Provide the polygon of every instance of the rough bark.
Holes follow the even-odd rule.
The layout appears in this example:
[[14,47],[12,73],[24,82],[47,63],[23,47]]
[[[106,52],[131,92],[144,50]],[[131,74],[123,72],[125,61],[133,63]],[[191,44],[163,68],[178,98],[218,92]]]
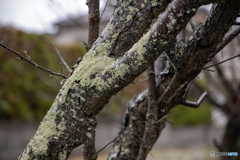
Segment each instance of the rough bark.
[[[240,98],[239,96],[240,92],[239,88],[234,87],[240,84],[239,83],[236,78],[231,80],[227,78],[225,73],[223,71],[223,67],[221,66],[215,66],[215,72],[216,71],[218,76],[216,77],[221,84],[221,90],[214,88],[215,92],[218,92],[222,96],[226,96],[226,102],[224,103],[219,103],[214,97],[213,89],[206,88],[208,91],[209,95],[207,99],[207,100],[215,106],[222,110],[228,116],[228,120],[227,125],[225,129],[225,133],[220,143],[219,143],[215,140],[214,139],[214,143],[219,151],[222,152],[240,152],[239,144],[240,140],[240,107],[239,109],[240,103]],[[240,33],[240,27],[238,27],[226,35],[223,42],[217,47],[217,51],[215,51],[214,55],[215,55],[222,49],[235,37]],[[206,73],[207,75],[208,83],[213,86],[217,87],[215,84],[214,86],[215,80],[210,74]],[[238,157],[232,156],[225,156],[221,158],[224,160],[233,160],[238,159]],[[215,64],[219,63],[219,62],[216,58],[213,58],[214,65]],[[199,85],[196,86],[202,91],[203,89],[204,88]],[[232,72],[234,78],[236,73],[237,72]],[[235,51],[230,51],[233,52]]]
[[152,147],[152,144],[154,144],[159,135],[159,134],[154,132],[158,131],[154,128],[158,128],[160,121],[158,124],[157,119],[157,106],[156,102],[157,98],[156,84],[154,71],[154,64],[152,64],[147,71],[148,75],[148,110],[146,116],[146,122],[145,129],[139,152],[137,159],[142,160],[146,159],[147,156]]
[[[99,25],[100,21],[99,10],[99,0],[88,0],[87,3],[89,11],[88,10],[89,20],[89,30],[88,41],[87,50],[92,47],[92,45],[99,35]],[[88,133],[91,134],[91,135],[84,144],[84,160],[96,160],[97,158],[97,156],[95,146],[95,130],[93,129]],[[95,123],[97,123],[96,121]]]
[[89,12],[89,30],[88,34],[89,32],[88,41],[88,48],[91,48],[93,43],[94,43],[94,41],[98,38],[99,34],[99,24],[100,20],[99,11],[99,0],[87,0],[87,1],[86,5],[87,4],[89,9],[88,14]]
[[[233,115],[230,115],[227,125],[226,130],[224,136],[222,140],[221,147],[222,147],[224,152],[235,152],[239,153],[240,151],[239,143],[240,141],[240,117],[239,110],[237,113],[233,113]],[[230,157],[226,157],[225,156],[226,160],[236,160],[240,158],[237,156],[228,156]]]
[[[161,81],[163,87],[161,88],[160,92],[160,96],[165,98],[160,98],[159,109],[159,119],[168,114],[169,110],[181,101],[186,87],[190,81],[196,77],[203,67],[209,60],[216,49],[218,44],[222,41],[223,37],[230,27],[237,15],[238,10],[240,5],[238,1],[228,1],[227,3],[223,2],[219,4],[207,19],[202,26],[198,28],[190,39],[186,47],[181,47],[183,48],[176,47],[172,55],[168,55],[172,61],[175,66],[177,66],[177,73],[173,74],[173,73],[164,74]],[[132,99],[128,105],[128,109],[125,115],[124,119],[118,139],[115,141],[113,149],[110,155],[109,154],[109,159],[134,159],[137,157],[143,135],[145,128],[145,116],[147,112],[147,90],[142,92],[139,96]],[[162,127],[157,128],[158,132],[161,132]]]
[[[108,101],[111,96],[115,94],[129,83],[141,73],[169,46],[181,29],[183,29],[189,20],[195,13],[198,7],[207,1],[195,0],[175,0],[154,25],[151,30],[144,34],[140,40],[139,39],[145,30],[141,30],[145,25],[141,24],[132,26],[137,18],[141,23],[147,19],[141,20],[142,15],[150,19],[153,14],[152,9],[158,6],[161,1],[139,1],[127,0],[123,2],[119,0],[111,21],[98,39],[80,63],[76,65],[72,75],[66,81],[56,98],[51,108],[41,123],[36,133],[29,143],[19,159],[67,159],[73,149],[82,144],[89,138],[91,138],[91,132],[96,126],[96,116],[98,113]],[[207,35],[213,30],[209,30],[203,34],[201,29],[196,33],[201,36],[198,40],[200,51],[192,55],[188,52],[188,63],[181,65],[179,69],[181,72],[175,73],[172,82],[161,97],[164,100],[159,103],[161,109],[167,109],[164,113],[159,115],[161,118],[179,100],[188,81],[198,74],[206,60],[200,57],[206,58],[208,54],[220,40],[229,27],[229,23],[235,18],[235,10],[239,3],[234,0],[227,3],[230,7],[231,13],[226,5],[222,5],[222,11],[226,14],[216,20],[223,23],[224,28],[217,26],[216,27],[224,30],[218,31],[214,30],[219,37],[212,39]],[[123,41],[118,40],[121,36],[130,38],[129,46],[124,46],[125,39],[121,38]],[[131,33],[140,33],[131,38],[130,37]],[[212,21],[207,21],[206,26],[212,25]],[[208,46],[212,41],[216,41],[213,46]],[[181,67],[188,68],[185,73]],[[170,81],[166,79],[164,86]],[[209,39],[203,40],[206,35]],[[134,44],[131,49],[125,49],[130,47]],[[207,52],[200,56],[203,51]],[[236,7],[231,7],[233,3]],[[233,18],[228,18],[230,14]],[[191,67],[194,71],[190,72]],[[135,28],[141,26],[142,28]]]

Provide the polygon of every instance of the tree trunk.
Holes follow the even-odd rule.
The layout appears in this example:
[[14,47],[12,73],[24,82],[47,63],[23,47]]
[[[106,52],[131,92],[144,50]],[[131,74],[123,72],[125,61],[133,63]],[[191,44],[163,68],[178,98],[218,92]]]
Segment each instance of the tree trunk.
[[[226,129],[223,139],[222,143],[223,151],[226,152],[237,152],[239,155],[240,151],[240,118],[239,114],[230,116],[229,118]],[[228,160],[235,160],[239,159],[239,156],[229,156],[225,158]]]

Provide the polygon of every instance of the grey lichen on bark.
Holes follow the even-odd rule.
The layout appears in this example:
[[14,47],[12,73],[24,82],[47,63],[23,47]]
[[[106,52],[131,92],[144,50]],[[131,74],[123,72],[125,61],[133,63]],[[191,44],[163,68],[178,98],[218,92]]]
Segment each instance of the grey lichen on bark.
[[[208,61],[208,59],[215,50],[223,38],[225,33],[228,31],[231,26],[231,22],[236,18],[238,10],[240,3],[237,1],[228,1],[228,3],[223,1],[211,13],[209,17],[206,20],[204,24],[198,28],[192,36],[186,46],[176,46],[172,49],[176,55],[171,58],[181,59],[184,63],[180,63],[177,71],[179,76],[175,79],[173,87],[169,91],[173,95],[169,94],[165,97],[169,101],[163,101],[159,103],[159,118],[166,116],[169,112],[169,110],[179,104],[185,92],[183,84],[188,85],[184,83],[185,81],[190,82],[193,78],[197,76],[201,69]],[[145,123],[147,111],[147,89],[138,95],[140,96],[135,97],[129,102],[118,137],[118,139],[114,142],[114,146],[108,158],[112,160],[123,159],[136,159],[138,153],[145,128]],[[167,91],[163,88],[167,88],[171,82],[174,75],[169,73],[163,75],[161,82],[160,96]],[[163,127],[161,126],[157,128],[160,132]],[[224,25],[219,25],[225,22],[230,22]],[[207,41],[209,43],[201,43]],[[179,52],[182,52],[179,57]],[[150,144],[153,145],[154,143]]]
[[[84,57],[82,61],[77,65],[71,77],[68,78],[62,88],[59,92],[51,108],[41,123],[36,133],[27,146],[27,147],[19,159],[47,159],[53,155],[55,158],[60,160],[67,159],[73,149],[78,146],[84,143],[91,134],[91,130],[96,127],[96,116],[98,113],[108,101],[112,95],[116,93],[128,84],[148,67],[167,47],[194,14],[203,1],[199,0],[189,1],[175,0],[167,10],[158,20],[151,30],[149,31],[139,40],[140,36],[136,36],[135,40],[131,39],[131,44],[138,42],[129,49],[124,54],[116,49],[113,51],[110,49],[114,46],[125,46],[124,43],[117,43],[118,36],[123,32],[127,33],[132,31],[120,29],[115,26],[130,26],[134,22],[129,18],[125,21],[120,21],[119,25],[113,23],[124,14],[118,14],[120,12],[135,16],[139,16],[137,13],[137,5],[142,3],[129,0],[122,4],[125,7],[116,8],[113,19],[89,51]],[[150,8],[159,5],[158,3],[151,3]],[[49,155],[50,148],[54,148],[54,153]],[[148,5],[140,5],[142,8],[149,7]],[[171,89],[178,88],[179,86],[175,85]],[[171,102],[171,106],[174,99],[168,98]],[[127,6],[136,5],[132,8]],[[143,1],[147,4],[150,1]],[[165,96],[170,96],[170,92]],[[118,1],[118,6],[120,5],[120,1]],[[113,32],[117,30],[122,32]],[[145,30],[139,33],[143,34]],[[129,36],[127,34],[123,36]],[[128,48],[132,46],[130,44]]]

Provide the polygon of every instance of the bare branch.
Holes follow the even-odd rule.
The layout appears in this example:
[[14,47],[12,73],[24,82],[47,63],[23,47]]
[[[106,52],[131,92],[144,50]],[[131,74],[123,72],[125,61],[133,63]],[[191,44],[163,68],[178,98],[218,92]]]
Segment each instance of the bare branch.
[[197,102],[192,102],[185,99],[182,99],[181,104],[185,105],[186,106],[194,108],[198,108],[206,96],[207,94],[206,90],[200,97]]
[[232,57],[220,62],[206,67],[202,68],[203,69],[207,69],[212,67],[226,62],[235,58],[240,57],[240,54],[237,55]]
[[106,9],[107,5],[109,1],[110,0],[107,0],[107,1],[103,10],[100,17],[100,22],[101,20],[103,15]]
[[191,18],[189,22],[192,28],[193,32],[195,32],[196,28],[196,27],[192,21],[192,20]]
[[97,160],[97,155],[95,147],[95,129],[93,129],[89,132],[88,133],[92,135],[90,136],[89,136],[87,141],[84,144],[84,160]]
[[[146,157],[152,147],[152,145],[155,141],[157,135],[153,133],[157,130],[154,128],[158,126],[152,125],[156,123],[157,119],[157,108],[158,106],[156,104],[156,85],[154,69],[154,65],[153,63],[147,71],[148,73],[148,110],[146,116],[146,120],[147,120],[144,134],[137,159],[142,160],[146,159]],[[154,135],[156,136],[153,136]]]
[[62,62],[66,68],[71,74],[72,70],[71,68],[70,70],[70,68],[66,62],[57,48],[53,42],[52,43],[52,44],[57,54]]
[[108,143],[98,151],[96,153],[98,154],[104,150],[106,148],[118,138],[120,136],[115,137],[112,141],[111,141]]
[[[89,16],[89,27],[88,44],[86,50],[91,48],[92,46],[92,45],[98,37],[99,35],[99,25],[100,21],[99,12],[99,0],[87,0],[87,3],[89,11],[88,10]],[[91,133],[91,137],[84,143],[84,160],[93,160],[97,159],[97,155],[95,147],[95,133],[94,129]]]
[[183,97],[184,100],[186,100],[187,95],[193,82],[193,79],[189,84],[186,90],[186,92]]
[[167,116],[169,115],[166,115],[164,116],[160,119],[153,123],[156,124],[157,124],[163,121],[164,120],[168,121],[169,123],[173,123],[165,118],[169,117]]
[[10,48],[6,46],[1,42],[0,45],[2,47],[7,50],[8,50],[13,53],[19,57],[18,59],[20,60],[24,60],[35,67],[40,68],[40,69],[53,75],[63,77],[64,79],[68,79],[68,77],[67,77],[61,73],[59,73],[53,72],[45,68],[40,66],[36,63],[29,59],[31,58],[28,57],[26,58],[22,56],[22,55]]
[[227,33],[223,40],[223,41],[216,49],[214,53],[213,53],[209,56],[209,60],[207,61],[211,61],[212,58],[219,52],[233,39],[240,33],[240,27],[237,28],[229,33]]
[[89,16],[89,28],[88,45],[89,50],[92,46],[92,45],[97,38],[98,38],[99,34],[99,24],[100,20],[99,13],[99,0],[87,0],[87,3],[89,11],[88,10]]

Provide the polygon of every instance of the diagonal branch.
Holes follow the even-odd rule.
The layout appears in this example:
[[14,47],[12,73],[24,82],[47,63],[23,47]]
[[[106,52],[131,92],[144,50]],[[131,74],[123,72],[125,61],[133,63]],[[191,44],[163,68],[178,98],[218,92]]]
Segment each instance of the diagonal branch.
[[103,10],[100,17],[100,22],[106,9],[107,5],[109,1],[109,0],[106,1],[106,2]]
[[2,47],[7,50],[8,50],[13,53],[19,57],[18,59],[21,60],[23,60],[27,62],[35,67],[39,68],[40,69],[53,75],[63,77],[64,79],[68,79],[68,77],[67,77],[61,73],[59,73],[53,72],[41,66],[40,66],[36,63],[29,59],[24,57],[20,54],[12,49],[6,46],[1,42],[0,45]]
[[235,29],[228,33],[227,33],[222,42],[216,49],[215,52],[212,53],[209,58],[209,60],[210,62],[212,58],[218,53],[231,41],[240,33],[240,27],[239,27]]
[[71,74],[72,70],[71,68],[70,70],[70,68],[66,62],[57,48],[53,42],[52,43],[52,44],[57,54],[64,65]]
[[194,108],[198,108],[199,107],[206,96],[207,94],[206,90],[200,97],[197,102],[192,102],[185,99],[182,99],[181,104],[185,105],[186,106]]
[[218,65],[226,62],[230,60],[234,59],[238,57],[240,57],[240,54],[237,55],[227,59],[215,64],[208,66],[207,66],[201,69],[207,69]]

